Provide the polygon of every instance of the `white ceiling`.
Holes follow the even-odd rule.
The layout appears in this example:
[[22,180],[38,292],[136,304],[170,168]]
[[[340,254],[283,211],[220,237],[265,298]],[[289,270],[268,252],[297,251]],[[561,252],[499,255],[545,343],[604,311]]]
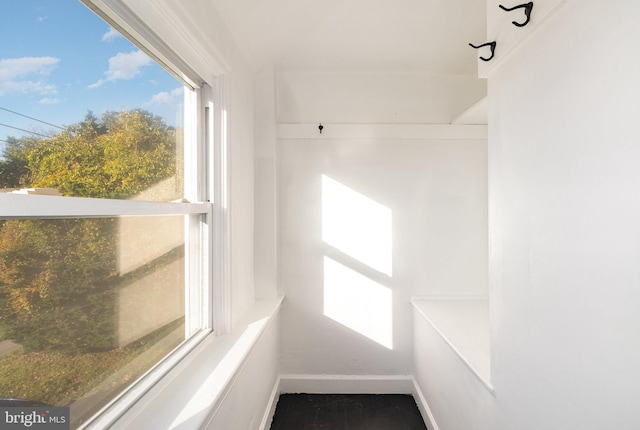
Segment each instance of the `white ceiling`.
[[247,59],[257,68],[272,66],[283,69],[295,68],[306,69],[341,69],[399,71],[421,71],[434,74],[477,75],[477,52],[468,46],[468,42],[485,43],[486,1],[480,0],[211,0]]

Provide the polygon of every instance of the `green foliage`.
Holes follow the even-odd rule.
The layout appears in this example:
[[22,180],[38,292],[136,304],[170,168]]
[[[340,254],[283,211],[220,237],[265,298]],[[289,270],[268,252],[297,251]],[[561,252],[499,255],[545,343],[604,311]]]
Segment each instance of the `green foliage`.
[[2,322],[11,339],[23,345],[29,350],[58,350],[72,353],[105,350],[114,346],[115,308],[111,278],[116,274],[115,219],[64,219],[60,220],[21,220],[5,221],[0,236],[0,285]]
[[28,164],[28,153],[37,143],[37,139],[29,138],[23,138],[17,139],[9,136],[2,154],[3,159],[0,162],[0,188],[18,188],[27,186],[30,180]]
[[31,173],[34,187],[48,187],[57,188],[63,195],[71,196],[111,198],[126,198],[141,192],[160,180],[175,175],[175,134],[173,128],[166,126],[162,119],[142,110],[119,112],[107,112],[100,123],[90,114],[84,122],[68,128],[52,138],[42,140],[28,153],[28,163]]
[[[0,220],[0,324],[4,337],[14,340],[32,351],[52,350],[73,353],[108,350],[114,346],[116,315],[114,296],[117,288],[117,228],[115,219],[65,219],[61,220]],[[90,111],[83,122],[70,126],[53,137],[45,139],[10,139],[0,163],[0,187],[54,187],[66,196],[107,198],[127,198],[137,194],[154,184],[175,174],[176,164],[175,130],[165,124],[161,118],[142,110],[107,112],[99,121]]]

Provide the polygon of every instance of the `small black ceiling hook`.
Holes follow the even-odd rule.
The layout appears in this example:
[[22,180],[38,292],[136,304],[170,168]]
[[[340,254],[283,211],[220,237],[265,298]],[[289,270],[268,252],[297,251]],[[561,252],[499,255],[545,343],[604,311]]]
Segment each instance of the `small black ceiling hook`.
[[321,122],[318,127],[320,135],[321,133],[322,135],[322,132],[324,127]]
[[522,27],[526,26],[529,22],[531,17],[531,13],[533,8],[533,2],[528,2],[530,3],[523,4],[510,8],[508,8],[502,5],[499,5],[500,8],[505,11],[512,11],[519,8],[525,8],[525,11],[526,21],[522,23],[519,23],[515,21],[511,21],[515,26]]
[[497,43],[498,42],[494,41],[492,42],[488,42],[477,46],[470,43],[468,44],[473,48],[477,49],[481,48],[485,46],[490,46],[491,52],[491,56],[487,58],[483,57],[480,57],[481,60],[486,61],[490,61],[494,56]]

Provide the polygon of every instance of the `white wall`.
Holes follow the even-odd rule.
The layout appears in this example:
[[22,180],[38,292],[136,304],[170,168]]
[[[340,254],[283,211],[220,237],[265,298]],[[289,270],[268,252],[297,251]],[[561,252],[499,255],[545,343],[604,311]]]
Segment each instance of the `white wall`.
[[254,101],[253,72],[239,68],[229,74],[230,80],[229,123],[230,193],[230,226],[231,252],[230,256],[231,270],[230,276],[231,290],[232,318],[235,322],[246,310],[255,299],[256,294],[254,284],[254,127]]
[[492,345],[492,382],[496,394],[493,400],[477,389],[473,380],[465,381],[458,366],[426,328],[416,345],[419,382],[441,430],[466,429],[630,429],[638,427],[637,400],[640,396],[640,313],[640,270],[640,203],[636,186],[640,181],[640,155],[637,125],[640,114],[640,58],[635,54],[640,36],[640,3],[629,0],[568,2],[489,75],[489,130]]
[[[486,296],[487,292],[486,189],[486,141],[479,139],[319,139],[282,139],[278,143],[279,282],[287,297],[282,310],[281,371],[286,374],[399,375],[412,374],[412,323],[409,299],[412,295]],[[335,187],[345,187],[347,199],[329,210],[337,211],[347,228],[334,243],[327,243],[326,231],[332,228],[322,216],[332,198],[325,194]],[[380,255],[391,263],[392,272],[386,273],[384,264],[373,266],[366,252],[378,246]],[[390,292],[391,319],[384,321],[384,305],[373,300],[378,291]],[[391,224],[374,223],[378,205],[391,214]],[[356,321],[344,319],[328,310],[337,303],[349,306],[345,312]],[[376,336],[390,327],[392,331],[392,348],[387,348]],[[353,299],[353,290],[363,279],[366,290]],[[388,226],[391,237],[390,245],[382,239]],[[370,223],[371,227],[360,236],[358,230]],[[367,202],[362,213],[358,204],[360,200]],[[363,320],[368,324],[364,331],[358,324]],[[355,243],[348,243],[351,236],[355,236]],[[355,222],[351,225],[349,219],[355,216]]]
[[277,259],[277,164],[276,153],[277,149],[275,95],[275,77],[273,68],[268,68],[256,74],[255,129],[255,217],[254,229],[255,247],[254,273],[257,298],[266,298],[275,296],[278,292]]
[[[407,375],[412,373],[413,337],[409,297],[414,295],[487,296],[487,260],[486,143],[485,139],[442,139],[419,136],[378,139],[346,139],[344,129],[367,130],[367,124],[386,124],[447,123],[486,94],[485,82],[472,77],[446,77],[415,73],[379,73],[368,71],[332,71],[316,72],[293,70],[275,72],[275,119],[281,124],[307,124],[315,137],[290,135],[277,141],[277,285],[287,298],[282,309],[281,372],[288,375]],[[322,214],[327,208],[338,216],[338,238],[327,239],[328,225]],[[332,205],[326,189],[343,189],[347,201]],[[377,206],[390,221],[376,221]],[[325,124],[324,134],[319,136],[317,124]],[[334,123],[343,125],[342,132],[334,132]],[[375,248],[379,256],[371,256]]]

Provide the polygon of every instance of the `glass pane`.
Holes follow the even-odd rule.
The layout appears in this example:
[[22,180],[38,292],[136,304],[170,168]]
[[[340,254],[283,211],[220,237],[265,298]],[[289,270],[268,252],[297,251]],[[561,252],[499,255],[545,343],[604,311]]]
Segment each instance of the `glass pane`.
[[73,429],[92,415],[185,339],[185,216],[159,216],[88,219],[38,220],[0,220],[0,398],[22,398],[57,406],[70,406]]
[[59,194],[64,196],[169,201],[183,198],[183,122],[185,86],[76,0],[63,0],[48,2],[40,0],[2,2],[3,24],[0,28],[0,39],[17,41],[4,45],[0,55],[0,189],[21,190],[25,193]]

